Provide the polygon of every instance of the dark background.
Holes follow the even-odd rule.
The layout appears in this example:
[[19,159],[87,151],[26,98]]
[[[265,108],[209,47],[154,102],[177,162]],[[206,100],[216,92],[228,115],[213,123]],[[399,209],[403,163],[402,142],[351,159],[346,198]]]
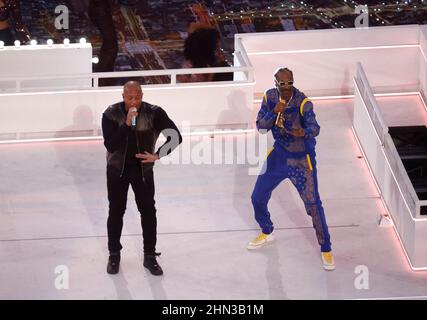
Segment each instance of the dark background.
[[[336,28],[353,28],[356,16],[355,9],[358,1],[245,1],[231,0],[227,1],[149,0],[111,0],[113,4],[112,12],[114,23],[118,38],[119,51],[114,66],[115,71],[179,68],[183,61],[182,49],[190,22],[204,22],[220,30],[222,37],[221,45],[228,60],[231,64],[235,33]],[[51,38],[57,43],[61,43],[66,36],[73,42],[85,36],[92,43],[95,56],[99,52],[102,42],[99,31],[90,20],[88,14],[89,0],[26,0],[21,2],[23,19],[31,34],[40,44]],[[427,24],[427,0],[409,1],[365,1],[369,7],[369,26],[378,26],[408,24]],[[66,5],[69,10],[69,30],[57,30],[54,25],[56,16],[54,8],[59,5]],[[162,81],[158,79],[152,82]]]

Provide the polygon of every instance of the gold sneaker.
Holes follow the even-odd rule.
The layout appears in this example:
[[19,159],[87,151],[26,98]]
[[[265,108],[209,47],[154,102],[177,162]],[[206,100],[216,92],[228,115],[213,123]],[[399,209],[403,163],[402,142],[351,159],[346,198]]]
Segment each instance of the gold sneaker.
[[265,234],[261,232],[258,236],[247,245],[247,249],[252,250],[257,249],[264,246],[269,243],[273,241],[274,241],[274,237],[272,233],[270,234]]
[[324,269],[330,271],[334,270],[335,268],[335,263],[333,255],[331,251],[329,252],[321,252],[321,255]]

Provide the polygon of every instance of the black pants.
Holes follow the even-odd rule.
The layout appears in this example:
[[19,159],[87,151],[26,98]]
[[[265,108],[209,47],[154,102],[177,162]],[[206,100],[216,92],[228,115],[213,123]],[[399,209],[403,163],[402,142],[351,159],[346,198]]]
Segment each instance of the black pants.
[[[99,30],[102,38],[102,45],[99,54],[99,63],[94,66],[94,72],[113,72],[116,58],[118,53],[118,41],[112,14],[111,1],[105,0],[91,0],[89,4],[88,14],[92,22]],[[102,86],[115,85],[115,79],[110,79],[100,79],[99,84]]]
[[119,252],[122,248],[120,241],[123,224],[123,218],[126,208],[129,185],[131,185],[135,195],[136,204],[141,216],[141,221],[144,249],[145,254],[155,254],[157,224],[155,203],[154,196],[155,191],[153,175],[153,169],[144,172],[144,183],[142,179],[142,171],[140,166],[133,166],[131,167],[126,167],[121,178],[120,173],[114,168],[107,167],[107,183],[109,206],[109,213],[107,222],[108,236],[108,248],[110,252]]

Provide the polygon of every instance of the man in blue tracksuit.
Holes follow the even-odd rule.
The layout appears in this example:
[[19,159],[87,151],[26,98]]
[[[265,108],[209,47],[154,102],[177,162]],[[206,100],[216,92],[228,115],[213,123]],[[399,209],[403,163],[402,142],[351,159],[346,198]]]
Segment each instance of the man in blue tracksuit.
[[335,265],[331,250],[330,236],[321,200],[319,196],[315,155],[315,137],[319,134],[320,128],[316,120],[312,102],[300,91],[293,86],[293,76],[292,71],[286,68],[279,68],[275,74],[275,87],[266,91],[256,122],[258,130],[271,130],[275,141],[274,145],[267,157],[266,164],[266,171],[258,177],[251,198],[255,213],[255,218],[263,232],[247,245],[247,249],[257,249],[274,240],[273,233],[274,229],[267,206],[273,190],[285,179],[289,178],[298,191],[300,196],[304,203],[307,214],[311,217],[320,248],[323,265],[326,270],[333,270]]

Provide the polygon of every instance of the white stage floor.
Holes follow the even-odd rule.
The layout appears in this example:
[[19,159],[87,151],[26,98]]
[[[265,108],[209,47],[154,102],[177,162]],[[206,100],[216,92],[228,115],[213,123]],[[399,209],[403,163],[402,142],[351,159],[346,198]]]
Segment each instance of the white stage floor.
[[[414,272],[410,269],[393,228],[379,228],[378,220],[384,209],[352,132],[352,99],[315,101],[315,110],[322,129],[317,146],[320,192],[327,216],[337,268],[332,272],[323,271],[314,231],[301,201],[289,182],[283,183],[274,191],[269,207],[275,226],[276,243],[252,253],[246,249],[246,243],[258,234],[258,227],[254,220],[250,197],[257,176],[248,175],[248,165],[156,165],[155,171],[158,218],[158,251],[162,252],[159,262],[166,273],[161,277],[153,277],[142,265],[142,240],[138,213],[130,191],[122,240],[123,248],[120,274],[113,276],[106,273],[108,253],[106,232],[107,200],[105,170],[105,151],[101,140],[74,142],[53,142],[0,145],[1,161],[0,178],[0,299],[249,299],[292,299],[427,298],[427,271]],[[388,125],[404,125],[427,124],[426,113],[418,96],[378,98]],[[69,288],[60,290],[55,288],[55,268],[62,265],[69,269]],[[368,272],[369,289],[358,289],[358,265]],[[245,139],[243,134],[234,139]]]

